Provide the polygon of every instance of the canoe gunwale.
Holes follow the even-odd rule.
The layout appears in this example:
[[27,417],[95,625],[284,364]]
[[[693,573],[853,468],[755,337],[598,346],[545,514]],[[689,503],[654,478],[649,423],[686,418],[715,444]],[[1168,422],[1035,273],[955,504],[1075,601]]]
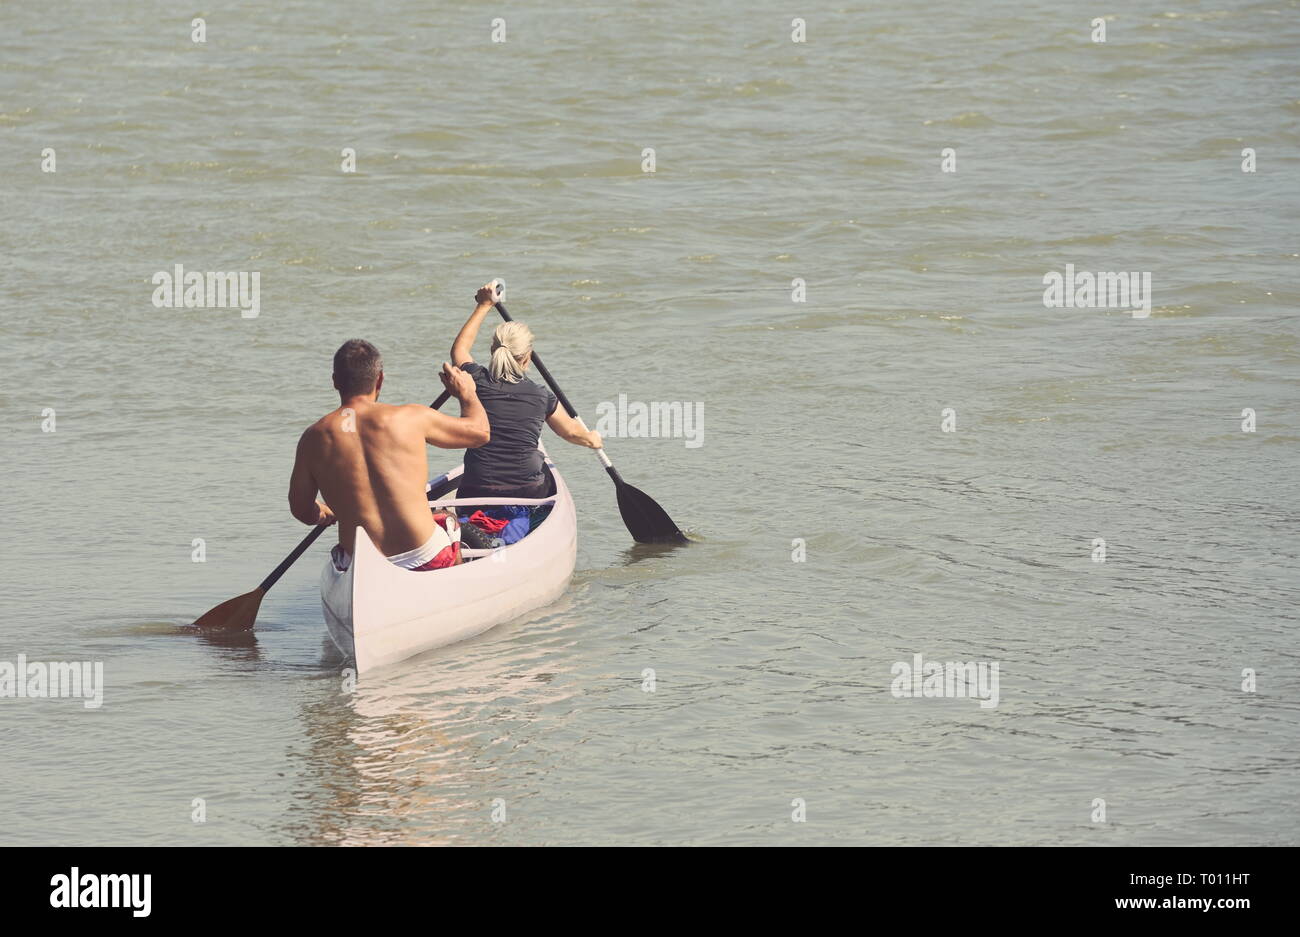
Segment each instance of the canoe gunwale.
[[428,502],[431,508],[458,506],[538,506],[553,504],[559,500],[558,495],[542,499],[498,498],[440,499]]

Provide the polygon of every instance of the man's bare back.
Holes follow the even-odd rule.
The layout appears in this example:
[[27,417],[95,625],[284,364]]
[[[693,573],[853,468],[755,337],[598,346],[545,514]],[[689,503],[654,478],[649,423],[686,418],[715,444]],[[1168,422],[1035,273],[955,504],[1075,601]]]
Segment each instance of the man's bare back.
[[[489,441],[487,416],[478,400],[472,378],[446,364],[441,375],[445,387],[460,400],[462,417],[456,418],[421,405],[390,405],[376,402],[382,382],[382,370],[368,393],[355,393],[355,381],[349,386],[346,373],[340,391],[341,405],[308,428],[300,438],[289,490],[290,510],[303,523],[314,524],[334,518],[339,522],[339,544],[350,553],[354,547],[356,526],[362,526],[383,555],[390,556],[423,546],[433,534],[434,523],[425,494],[428,467],[426,445],[448,448],[474,448]],[[339,360],[336,355],[335,385],[340,388]],[[325,503],[315,501],[318,490]]]

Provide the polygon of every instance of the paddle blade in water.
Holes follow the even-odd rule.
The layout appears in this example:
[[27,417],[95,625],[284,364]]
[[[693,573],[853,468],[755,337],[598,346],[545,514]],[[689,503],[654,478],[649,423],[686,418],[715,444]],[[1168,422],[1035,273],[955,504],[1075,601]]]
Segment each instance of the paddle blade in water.
[[642,543],[686,543],[687,539],[661,506],[642,491],[615,477],[618,506],[625,525],[635,541]]
[[263,597],[265,593],[260,587],[250,592],[228,600],[211,609],[193,623],[196,628],[207,631],[244,631],[252,629]]

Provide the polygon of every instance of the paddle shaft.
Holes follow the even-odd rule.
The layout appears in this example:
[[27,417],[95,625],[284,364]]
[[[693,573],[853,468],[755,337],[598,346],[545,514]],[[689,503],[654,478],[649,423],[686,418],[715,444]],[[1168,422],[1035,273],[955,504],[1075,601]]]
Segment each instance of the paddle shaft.
[[258,588],[264,593],[270,589],[305,551],[310,547],[330,524],[317,524],[311,532],[307,534],[299,544],[262,582]]

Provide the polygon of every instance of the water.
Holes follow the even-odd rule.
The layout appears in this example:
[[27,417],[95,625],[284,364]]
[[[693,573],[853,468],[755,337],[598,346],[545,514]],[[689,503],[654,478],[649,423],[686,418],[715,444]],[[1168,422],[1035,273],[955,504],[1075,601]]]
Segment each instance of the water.
[[[190,12],[165,3],[6,5],[0,10],[1,423],[5,467],[0,659],[100,660],[106,669],[105,706],[89,711],[73,700],[1,700],[0,809],[7,843],[1281,844],[1297,842],[1296,497],[1298,182],[1297,3],[1128,3],[1109,20],[1106,44],[1088,41],[1090,12],[1066,3],[973,5],[577,4],[507,13],[507,44],[489,43],[490,15],[474,4],[231,4],[209,15],[206,46],[189,41]],[[578,572],[564,600],[538,615],[386,671],[345,694],[319,618],[320,544],[265,599],[253,640],[204,642],[181,627],[216,602],[253,587],[302,535],[284,501],[297,433],[333,405],[328,356],[347,337],[369,337],[387,356],[386,400],[426,401],[477,285],[499,274],[511,284],[511,311],[538,331],[540,352],[582,413],[613,400],[703,402],[703,446],[676,439],[610,439],[621,470],[689,528],[696,543],[681,549],[633,548],[591,454],[551,442],[581,512]],[[261,314],[154,308],[150,276],[179,262],[193,269],[261,271]],[[1149,319],[1120,310],[1043,308],[1042,276],[1070,262],[1080,271],[1151,271],[1156,295]],[[1001,701],[893,698],[890,666],[919,652],[928,660],[999,662]],[[808,43],[789,42],[791,16],[808,20]],[[942,148],[956,148],[957,173],[938,171]],[[42,148],[56,149],[57,173],[39,172]],[[357,150],[357,173],[340,172],[343,147]],[[1241,173],[1242,148],[1256,149],[1258,172]],[[807,280],[807,303],[791,303],[793,278]],[[643,148],[655,148],[657,173],[640,172]],[[193,538],[206,541],[207,563],[190,562]],[[1243,668],[1257,670],[1258,692],[1242,692]],[[1257,412],[1257,432],[1241,432],[1242,408]]]

